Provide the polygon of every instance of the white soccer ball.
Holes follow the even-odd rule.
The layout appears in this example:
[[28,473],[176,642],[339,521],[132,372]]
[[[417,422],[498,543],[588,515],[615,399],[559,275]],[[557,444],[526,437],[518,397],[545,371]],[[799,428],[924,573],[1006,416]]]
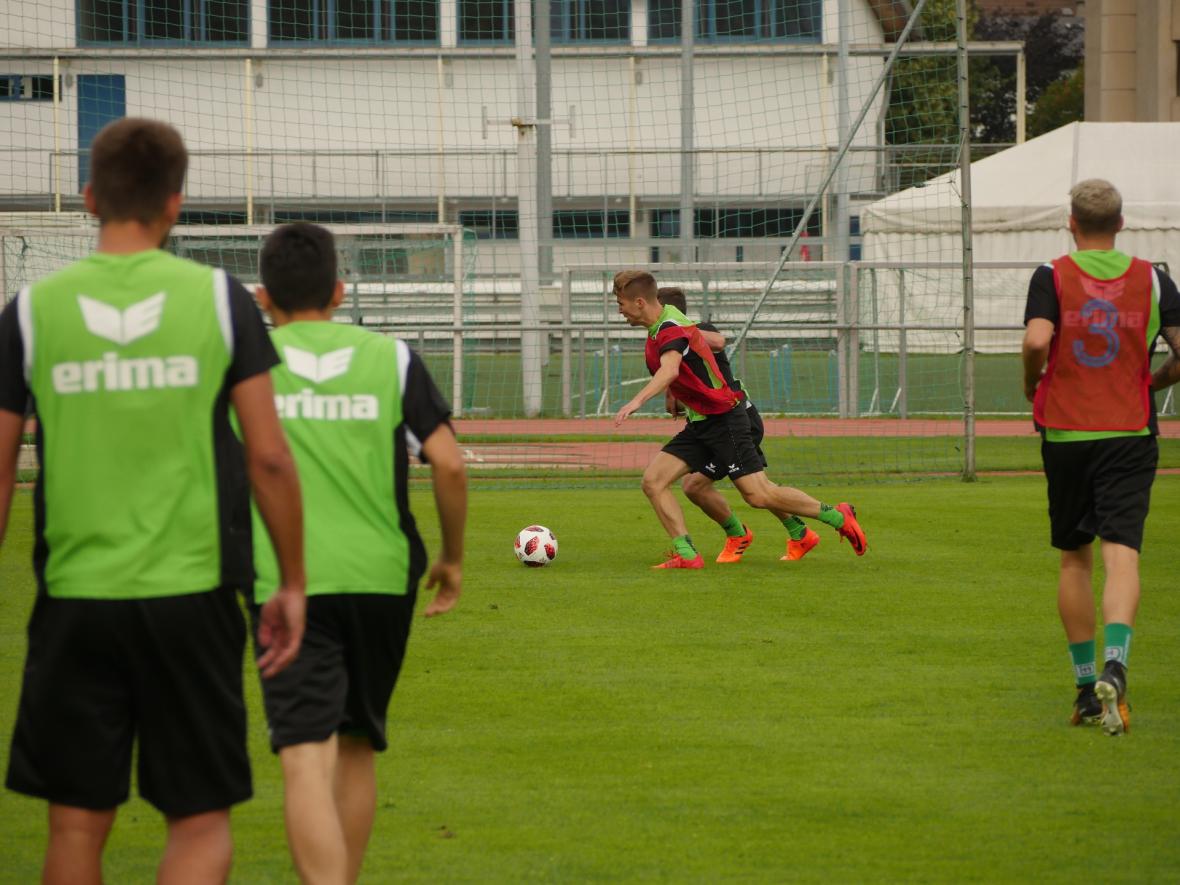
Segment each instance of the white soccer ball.
[[556,558],[558,549],[558,542],[552,531],[545,527],[538,525],[530,525],[519,532],[515,538],[514,551],[519,561],[530,567],[540,567],[548,565]]

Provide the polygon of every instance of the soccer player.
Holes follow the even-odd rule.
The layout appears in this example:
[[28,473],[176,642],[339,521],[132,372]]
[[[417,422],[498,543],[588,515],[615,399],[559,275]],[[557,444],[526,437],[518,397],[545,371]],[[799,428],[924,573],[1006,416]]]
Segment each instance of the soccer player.
[[[435,501],[442,529],[442,548],[426,584],[439,590],[424,612],[430,616],[449,611],[459,598],[467,495],[464,463],[449,422],[450,410],[418,356],[403,342],[330,319],[343,296],[333,236],[320,226],[303,223],[280,226],[265,240],[260,259],[262,284],[256,295],[277,326],[272,336],[283,362],[272,371],[280,415],[299,469],[307,506],[308,625],[300,656],[287,671],[262,685],[273,750],[278,753],[284,774],[286,827],[294,862],[304,882],[351,883],[359,876],[376,809],[375,753],[386,750],[386,713],[405,651],[419,581],[425,569],[426,554],[408,503],[408,455],[419,455],[431,465]],[[276,565],[268,546],[256,533],[257,602],[266,602]]]
[[[101,854],[119,805],[128,798],[133,743],[137,743],[138,792],[165,815],[168,839],[158,870],[158,882],[224,882],[232,860],[229,808],[252,795],[241,675],[246,629],[234,588],[224,578],[242,565],[225,519],[245,493],[230,486],[246,470],[279,558],[277,589],[260,618],[261,670],[266,677],[281,671],[297,654],[304,616],[301,502],[297,475],[276,414],[269,370],[276,358],[249,292],[224,272],[171,256],[160,249],[180,212],[187,154],[178,132],[163,123],[128,117],[106,126],[93,141],[85,205],[100,221],[96,253],[22,290],[0,315],[0,537],[7,517],[24,414],[30,403],[38,418],[37,445],[41,467],[35,494],[36,534],[33,565],[39,588],[28,631],[28,652],[7,775],[9,789],[48,800],[48,842],[42,881],[75,885],[101,882]],[[244,432],[245,466],[226,413],[231,403]]]
[[689,422],[655,457],[644,472],[643,489],[674,546],[670,559],[655,568],[703,568],[703,561],[687,533],[683,513],[669,487],[687,473],[701,470],[708,462],[722,465],[748,505],[769,510],[783,521],[793,514],[819,519],[837,530],[841,537],[849,540],[858,556],[865,552],[866,540],[851,505],[843,502],[832,508],[797,489],[776,485],[769,480],[754,445],[742,393],[728,387],[712,351],[699,329],[674,307],[660,305],[655,280],[647,271],[625,270],[615,275],[614,291],[621,315],[631,325],[647,328],[646,364],[653,377],[615,416],[616,427],[651,398],[668,390],[687,408]]
[[[698,471],[690,473],[683,478],[681,486],[687,497],[726,532],[726,542],[716,561],[720,563],[738,563],[754,539],[753,532],[737,519],[724,496],[713,485],[722,475],[716,464],[710,461]],[[746,394],[745,406],[750,425],[752,440],[760,463],[765,469],[767,461],[760,444],[764,436],[764,426],[760,413],[739,381],[735,379],[722,339],[720,347],[712,348],[714,357],[724,379],[731,389]],[[821,537],[796,516],[792,515],[781,521],[788,532],[787,549],[781,560],[798,561],[819,543]],[[687,301],[683,291],[675,287],[660,287],[657,292],[657,298],[661,305],[671,305],[683,314],[687,314]],[[676,416],[679,411],[679,403],[668,393],[669,412]],[[720,333],[713,324],[699,321],[696,326],[703,331]]]
[[[1173,280],[1144,261],[1115,250],[1115,238],[1123,225],[1121,195],[1108,181],[1092,179],[1079,182],[1071,191],[1069,226],[1077,250],[1035,270],[1030,283],[1025,314],[1026,331],[1022,349],[1025,395],[1034,405],[1034,419],[1042,434],[1042,459],[1047,481],[1052,546],[1061,551],[1057,606],[1065,629],[1077,687],[1071,720],[1075,724],[1100,723],[1109,735],[1121,734],[1129,728],[1126,682],[1132,631],[1140,596],[1139,554],[1158,457],[1156,413],[1152,393],[1180,381],[1180,298]],[[1104,625],[1104,670],[1096,677],[1095,606],[1091,583],[1093,539],[1100,538],[1105,577],[1102,605]],[[1154,374],[1149,370],[1156,339],[1161,333],[1173,352]]]

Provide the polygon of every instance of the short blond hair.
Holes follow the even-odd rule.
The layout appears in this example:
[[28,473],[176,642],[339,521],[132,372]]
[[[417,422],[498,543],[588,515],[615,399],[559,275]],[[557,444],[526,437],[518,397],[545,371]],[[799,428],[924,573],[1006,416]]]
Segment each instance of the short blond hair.
[[1115,186],[1106,180],[1094,178],[1080,181],[1070,190],[1070,206],[1071,214],[1080,230],[1087,234],[1109,234],[1118,232],[1122,209],[1122,198]]
[[654,298],[657,291],[656,281],[652,274],[643,270],[629,269],[618,272],[614,278],[613,290],[615,295],[630,298],[644,297],[649,298]]

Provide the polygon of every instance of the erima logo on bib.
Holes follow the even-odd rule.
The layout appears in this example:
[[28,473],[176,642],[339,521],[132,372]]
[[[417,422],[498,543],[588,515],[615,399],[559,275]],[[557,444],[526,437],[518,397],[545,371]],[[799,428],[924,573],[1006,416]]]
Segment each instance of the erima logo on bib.
[[334,351],[318,356],[313,353],[289,346],[284,346],[284,351],[286,366],[292,373],[313,382],[321,383],[346,374],[350,367],[355,348],[349,347]]
[[120,345],[126,345],[153,332],[159,327],[165,298],[165,292],[161,292],[128,307],[123,311],[84,295],[78,294],[78,300],[86,327],[91,333]]
[[[120,391],[195,387],[198,383],[199,367],[196,357],[185,355],[121,358],[116,352],[106,352],[97,360],[59,363],[53,366],[51,372],[53,388],[59,395],[101,391]],[[90,333],[120,345],[126,345],[155,331],[159,327],[166,293],[160,292],[121,311],[116,308],[81,294],[77,296],[84,323]]]
[[[378,401],[375,396],[366,394],[319,394],[308,387],[295,394],[276,394],[275,401],[280,418],[322,420],[328,421],[351,420],[374,421],[378,419]],[[283,346],[286,368],[293,374],[313,382],[320,383],[342,376],[348,372],[355,348],[349,347],[319,355],[289,346]]]

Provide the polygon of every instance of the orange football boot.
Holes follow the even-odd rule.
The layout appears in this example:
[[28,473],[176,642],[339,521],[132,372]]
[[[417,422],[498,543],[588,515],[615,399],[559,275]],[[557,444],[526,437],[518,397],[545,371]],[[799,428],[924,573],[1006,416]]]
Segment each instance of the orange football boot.
[[669,559],[662,563],[652,566],[653,569],[701,569],[705,566],[703,559],[699,553],[692,559],[686,559],[678,554],[672,552]]
[[743,524],[745,535],[734,537],[727,537],[724,549],[717,555],[716,563],[735,563],[740,562],[742,557],[753,541],[754,535],[751,529]]
[[867,548],[867,539],[857,520],[855,508],[851,504],[845,503],[839,503],[835,508],[845,516],[844,526],[837,530],[842,540],[848,539],[857,556],[863,556]]
[[784,561],[797,561],[802,559],[806,554],[820,543],[820,535],[808,527],[803,538],[798,540],[788,539],[786,553],[780,559]]

